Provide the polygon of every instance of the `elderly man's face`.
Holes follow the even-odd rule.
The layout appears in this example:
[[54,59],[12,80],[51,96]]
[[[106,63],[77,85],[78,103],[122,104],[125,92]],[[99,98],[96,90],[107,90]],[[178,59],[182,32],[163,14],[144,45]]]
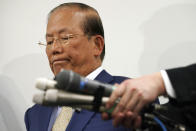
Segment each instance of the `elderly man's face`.
[[[84,34],[81,28],[81,23],[84,14],[81,12],[76,11],[75,9],[66,8],[64,9],[59,9],[52,13],[48,21],[46,37],[46,42],[47,40],[48,45],[46,48],[46,52],[48,57],[51,69],[55,75],[59,73],[61,69],[73,70],[73,71],[78,73],[81,75],[85,76],[90,73],[93,69],[95,64],[95,59],[94,55],[95,51],[95,45],[92,39],[88,40],[88,37],[84,35]],[[68,41],[66,39],[69,34],[73,34],[73,38],[72,36]]]

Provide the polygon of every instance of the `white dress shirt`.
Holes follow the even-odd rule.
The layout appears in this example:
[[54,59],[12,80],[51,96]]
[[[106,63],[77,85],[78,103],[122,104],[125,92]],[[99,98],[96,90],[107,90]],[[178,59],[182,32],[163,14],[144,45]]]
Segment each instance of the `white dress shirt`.
[[161,70],[160,72],[163,79],[166,91],[169,97],[170,96],[172,98],[176,98],[176,94],[174,90],[171,82],[166,71],[165,70]]

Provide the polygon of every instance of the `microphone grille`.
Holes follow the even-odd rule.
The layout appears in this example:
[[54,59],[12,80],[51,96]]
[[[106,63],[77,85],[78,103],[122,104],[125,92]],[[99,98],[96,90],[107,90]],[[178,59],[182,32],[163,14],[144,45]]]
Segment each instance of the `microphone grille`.
[[58,98],[58,90],[56,89],[48,89],[46,92],[45,98],[47,100],[45,101],[56,102]]
[[43,104],[44,100],[44,92],[40,92],[42,93],[36,94],[33,96],[33,102],[37,104]]
[[47,79],[48,78],[38,78],[36,81],[36,85],[35,83],[36,87],[37,88],[43,90],[45,90],[50,89],[55,87],[56,83],[56,81]]

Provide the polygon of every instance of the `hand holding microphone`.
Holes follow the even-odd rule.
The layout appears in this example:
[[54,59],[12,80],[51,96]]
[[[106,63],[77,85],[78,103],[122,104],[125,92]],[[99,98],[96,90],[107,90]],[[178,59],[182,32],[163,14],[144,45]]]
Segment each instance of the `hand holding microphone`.
[[[94,80],[90,80],[80,76],[80,75],[71,71],[66,70],[62,70],[59,74],[58,73],[54,79],[55,80],[51,80],[46,78],[41,78],[37,79],[36,84],[36,88],[40,89],[44,91],[46,91],[40,94],[36,94],[33,99],[35,103],[49,106],[64,105],[70,106],[77,105],[91,105],[91,107],[95,105],[96,103],[95,99],[96,95],[98,96],[100,100],[101,100],[99,104],[103,107],[109,99],[110,94],[111,94],[116,87],[112,85],[102,83]],[[120,100],[121,99],[115,99],[113,106],[109,106],[113,109]],[[103,89],[100,94],[96,93],[100,90],[98,89]]]
[[[123,116],[118,115],[114,115],[117,109],[119,109],[119,104],[117,104],[125,98],[123,96],[121,100],[118,98],[122,96],[119,96],[114,98],[114,94],[116,93],[120,93],[122,88],[120,88],[114,91],[115,88],[116,87],[108,84],[99,83],[101,82],[86,79],[75,73],[71,71],[64,70],[57,74],[57,75],[54,80],[50,80],[45,78],[41,78],[37,80],[36,85],[37,88],[43,90],[44,92],[34,95],[33,101],[38,104],[44,105],[47,106],[70,106],[75,109],[80,108],[95,111],[101,112],[105,112],[112,116],[113,120],[113,124],[115,125],[123,119]],[[131,126],[137,127],[139,126],[141,122],[141,118],[138,114],[134,117],[134,113],[130,114],[131,111],[126,110],[130,113],[126,115],[130,118],[128,118],[123,125],[127,127],[129,127],[131,122],[129,121],[133,121]],[[149,105],[151,106],[146,107],[147,111],[143,112],[145,114],[142,116],[146,117],[146,113],[152,113],[153,110],[167,110],[167,108],[165,108],[159,105],[155,104]],[[110,103],[112,98],[113,102],[109,109],[105,108],[109,101]],[[153,120],[149,119],[144,119],[151,122]],[[124,93],[130,93],[128,92],[127,92],[124,89]],[[108,97],[111,93],[113,93],[112,94],[110,98]],[[136,100],[132,98],[132,102]],[[103,116],[105,114],[102,114],[102,118]]]

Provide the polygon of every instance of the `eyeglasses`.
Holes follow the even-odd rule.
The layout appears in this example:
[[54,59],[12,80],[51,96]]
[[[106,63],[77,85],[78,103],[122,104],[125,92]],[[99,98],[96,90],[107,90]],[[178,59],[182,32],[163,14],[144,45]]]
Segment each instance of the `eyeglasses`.
[[47,41],[47,43],[41,42],[36,43],[41,46],[45,46],[46,47],[51,48],[54,43],[54,41],[58,42],[57,41],[62,45],[68,44],[70,40],[71,39],[81,34],[67,34],[65,37],[53,39],[54,40]]

